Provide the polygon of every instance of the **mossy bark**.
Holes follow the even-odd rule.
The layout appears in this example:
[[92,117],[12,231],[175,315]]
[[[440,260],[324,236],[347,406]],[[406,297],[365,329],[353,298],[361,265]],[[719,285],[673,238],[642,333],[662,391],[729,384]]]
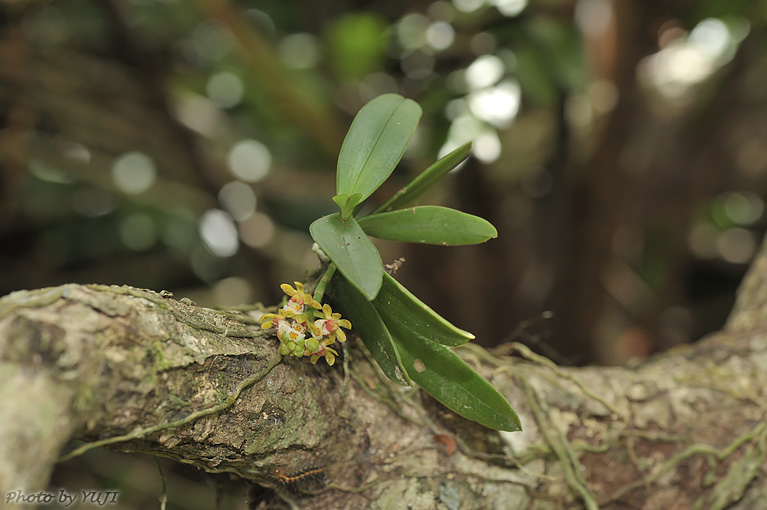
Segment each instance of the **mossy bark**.
[[[17,292],[0,299],[0,407],[0,492],[44,490],[53,465],[62,454],[71,456],[94,446],[166,456],[211,472],[228,472],[265,485],[274,484],[273,469],[295,470],[310,464],[322,467],[330,483],[314,494],[302,496],[301,508],[318,509],[477,508],[549,509],[767,508],[767,261],[764,251],[752,266],[726,329],[698,343],[658,356],[635,368],[560,368],[517,344],[494,354],[472,345],[456,350],[508,398],[522,419],[524,432],[499,434],[456,416],[419,391],[390,385],[352,339],[347,350],[348,370],[279,357],[275,338],[260,328],[255,313],[214,311],[150,291],[124,287],[68,285],[57,288]],[[73,453],[62,451],[72,438],[88,442]]]

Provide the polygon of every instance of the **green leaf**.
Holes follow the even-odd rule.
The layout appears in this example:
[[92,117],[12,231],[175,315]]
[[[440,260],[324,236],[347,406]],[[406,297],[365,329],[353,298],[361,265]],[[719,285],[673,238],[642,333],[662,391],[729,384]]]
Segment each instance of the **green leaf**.
[[380,291],[373,304],[386,325],[392,322],[399,322],[408,329],[432,341],[445,345],[454,346],[461,345],[474,338],[472,334],[456,327],[442,317],[421,301],[391,276],[384,272],[383,283]]
[[383,239],[406,242],[413,242],[442,245],[464,245],[484,242],[491,238],[497,237],[497,231],[489,222],[479,217],[448,208],[437,206],[421,206],[366,216],[357,220],[359,224],[368,235]]
[[341,218],[345,220],[349,218],[353,215],[354,209],[361,201],[361,195],[358,193],[351,195],[336,195],[332,198],[335,203],[339,206],[341,213]]
[[362,340],[387,377],[397,384],[409,386],[411,382],[406,372],[402,367],[400,356],[389,332],[375,308],[356,288],[343,278],[336,277],[331,280],[329,291],[340,313],[351,321],[352,329]]
[[420,174],[407,185],[396,193],[388,200],[374,211],[374,214],[380,212],[389,211],[402,208],[408,205],[422,193],[434,184],[451,170],[468,157],[471,151],[471,142],[467,142],[443,157],[433,164]]
[[337,195],[346,195],[361,194],[361,200],[366,199],[387,179],[400,160],[418,124],[422,111],[418,104],[397,94],[383,94],[364,105],[355,118],[344,141],[339,156],[337,171]]
[[332,214],[315,220],[310,226],[310,233],[319,246],[335,265],[341,274],[369,300],[373,300],[378,293],[382,283],[383,267],[380,254],[353,217],[343,221],[339,214]]
[[431,341],[407,329],[399,323],[394,322],[387,325],[401,358],[404,367],[410,378],[420,386],[429,394],[456,413],[492,429],[508,431],[521,431],[521,424],[518,417],[506,399],[488,382],[479,375],[448,347]]

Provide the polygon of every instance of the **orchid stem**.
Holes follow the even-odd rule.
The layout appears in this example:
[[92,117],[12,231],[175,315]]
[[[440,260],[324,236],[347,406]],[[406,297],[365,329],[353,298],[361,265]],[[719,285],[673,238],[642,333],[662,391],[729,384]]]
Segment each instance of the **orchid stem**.
[[325,271],[317,284],[312,298],[318,302],[321,302],[324,295],[325,290],[328,284],[332,278],[336,270],[336,266],[331,262]]

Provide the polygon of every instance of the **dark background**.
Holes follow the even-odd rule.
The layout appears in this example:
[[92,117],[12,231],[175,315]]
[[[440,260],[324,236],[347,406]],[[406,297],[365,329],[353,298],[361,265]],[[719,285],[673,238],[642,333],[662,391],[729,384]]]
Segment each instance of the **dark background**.
[[483,216],[497,227],[500,237],[480,246],[448,248],[380,243],[385,264],[401,256],[408,259],[397,275],[416,295],[487,346],[520,340],[562,364],[627,363],[696,339],[721,326],[732,303],[735,290],[764,233],[767,160],[767,4],[763,1],[541,0],[528,5],[524,0],[241,2],[204,0],[23,2],[0,1],[0,294],[69,282],[123,284],[175,292],[210,307],[260,301],[271,305],[280,298],[279,284],[299,279],[317,264],[306,229],[314,218],[333,210],[335,159],[353,114],[367,101],[384,92],[398,92],[421,103],[425,115],[403,162],[373,201],[379,203],[447,150],[474,139],[474,157],[423,199]]

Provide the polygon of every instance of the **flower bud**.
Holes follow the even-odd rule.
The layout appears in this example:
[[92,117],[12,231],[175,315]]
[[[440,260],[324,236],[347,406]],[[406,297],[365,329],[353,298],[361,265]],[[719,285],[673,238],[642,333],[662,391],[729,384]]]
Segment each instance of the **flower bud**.
[[306,340],[306,350],[309,352],[316,352],[319,350],[320,346],[319,341],[314,338],[310,338]]

